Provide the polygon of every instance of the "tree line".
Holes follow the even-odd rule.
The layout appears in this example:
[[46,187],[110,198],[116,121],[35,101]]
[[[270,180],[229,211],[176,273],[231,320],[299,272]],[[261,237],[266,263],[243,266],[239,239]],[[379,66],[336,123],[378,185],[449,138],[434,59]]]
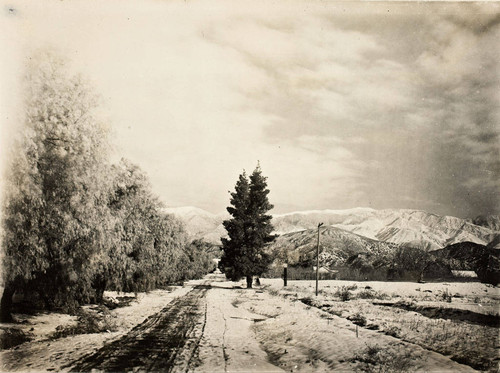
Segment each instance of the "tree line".
[[20,292],[38,301],[40,306],[49,309],[73,310],[81,304],[102,301],[104,290],[145,291],[203,275],[212,268],[212,262],[202,241],[190,242],[182,224],[175,218],[162,212],[162,204],[154,193],[146,175],[138,166],[124,159],[113,165],[110,160],[109,128],[98,119],[98,99],[89,86],[81,76],[71,73],[64,60],[53,54],[41,53],[27,69],[24,125],[8,164],[2,199],[2,282],[1,321],[11,321],[12,299],[15,292]]

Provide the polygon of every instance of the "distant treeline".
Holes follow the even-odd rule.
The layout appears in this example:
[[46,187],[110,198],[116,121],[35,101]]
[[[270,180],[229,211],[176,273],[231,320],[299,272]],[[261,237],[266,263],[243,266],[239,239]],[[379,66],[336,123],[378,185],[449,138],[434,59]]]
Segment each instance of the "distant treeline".
[[123,159],[117,164],[111,164],[107,126],[97,119],[98,100],[88,85],[80,76],[71,73],[63,60],[53,54],[41,53],[32,59],[35,63],[28,67],[23,132],[17,140],[7,168],[2,199],[2,224],[3,294],[1,304],[2,321],[10,320],[13,293],[20,292],[39,302],[42,307],[70,311],[84,303],[102,301],[104,290],[146,291],[200,276],[215,268],[204,242],[190,242],[182,224],[173,216],[162,213],[162,205],[152,190],[146,174],[136,165]]
[[[464,242],[451,245],[439,250],[429,251],[419,248],[403,245],[393,251],[365,252],[352,255],[346,259],[341,259],[333,265],[325,265],[330,271],[320,274],[320,279],[330,279],[364,281],[432,281],[443,280],[450,281],[454,280],[471,281],[470,278],[458,278],[454,275],[452,270],[459,270],[474,271],[477,275],[477,280],[495,285],[500,284],[500,254],[498,250],[470,242]],[[312,269],[316,261],[310,250],[307,255],[296,257],[292,259],[288,258],[288,280],[306,280],[315,279],[315,273]],[[275,252],[277,265],[269,269],[263,276],[267,277],[282,277],[283,271],[281,264],[283,260],[282,252]]]

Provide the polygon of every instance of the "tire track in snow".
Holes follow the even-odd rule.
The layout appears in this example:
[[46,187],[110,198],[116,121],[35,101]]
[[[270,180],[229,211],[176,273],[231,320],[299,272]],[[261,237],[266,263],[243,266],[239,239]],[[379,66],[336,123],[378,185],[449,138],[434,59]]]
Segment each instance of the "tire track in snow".
[[193,349],[187,362],[186,367],[184,371],[186,373],[189,371],[191,371],[198,365],[198,361],[195,359],[199,359],[198,354],[201,341],[203,339],[207,322],[207,315],[208,305],[206,301],[206,298],[204,298],[205,302],[204,312],[203,319],[203,324],[201,330],[201,332],[194,345],[194,349]]
[[[88,372],[94,370],[107,372],[146,371],[158,371],[167,372],[188,370],[189,364],[195,354],[201,338],[190,344],[186,343],[201,319],[205,316],[205,321],[202,321],[202,330],[206,322],[206,305],[201,307],[210,285],[198,285],[185,295],[174,300],[162,310],[147,319],[121,338],[103,347],[96,352],[79,360],[71,366],[71,371],[80,372]],[[188,361],[176,361],[180,353],[187,348],[192,349]]]
[[224,360],[224,372],[227,372],[227,362],[229,359],[229,355],[227,354],[226,347],[226,340],[227,324],[227,320],[224,314],[220,308],[219,306],[219,310],[221,313],[222,317],[224,320],[224,329],[222,341],[222,348]]

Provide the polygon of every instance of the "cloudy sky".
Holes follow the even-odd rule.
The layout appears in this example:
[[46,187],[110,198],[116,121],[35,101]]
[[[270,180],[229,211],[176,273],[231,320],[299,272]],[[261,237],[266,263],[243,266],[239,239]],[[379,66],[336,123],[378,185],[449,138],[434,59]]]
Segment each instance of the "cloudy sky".
[[89,79],[102,98],[103,115],[112,127],[116,157],[125,156],[148,172],[154,189],[168,206],[194,205],[215,213],[225,210],[236,179],[244,168],[251,173],[259,159],[271,191],[270,198],[277,213],[303,209],[336,209],[357,207],[421,209],[436,213],[465,217],[500,212],[500,46],[500,5],[495,3],[374,3],[295,1],[79,1],[3,2],[0,32],[2,52],[1,71],[3,89],[1,104],[4,142],[18,121],[19,103],[16,87],[28,57],[39,48],[55,48]]

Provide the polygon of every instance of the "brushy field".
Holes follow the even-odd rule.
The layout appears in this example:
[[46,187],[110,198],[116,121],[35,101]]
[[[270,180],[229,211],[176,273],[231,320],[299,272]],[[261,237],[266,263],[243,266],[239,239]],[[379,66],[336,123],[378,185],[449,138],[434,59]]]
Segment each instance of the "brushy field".
[[263,279],[262,283],[271,294],[300,300],[304,303],[349,320],[360,327],[376,330],[449,357],[454,360],[478,370],[497,371],[499,367],[500,288],[476,282],[456,283],[368,282],[342,281],[335,280],[320,281],[318,298],[315,294],[315,281],[290,281],[285,289],[281,279]]

